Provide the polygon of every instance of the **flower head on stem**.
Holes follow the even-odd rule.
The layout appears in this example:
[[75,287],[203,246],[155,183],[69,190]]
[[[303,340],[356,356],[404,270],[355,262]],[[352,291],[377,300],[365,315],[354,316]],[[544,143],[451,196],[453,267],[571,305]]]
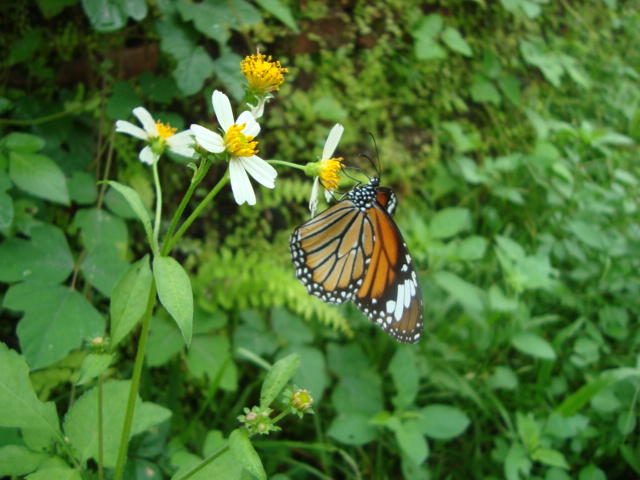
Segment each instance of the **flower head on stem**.
[[309,163],[305,168],[305,173],[309,176],[314,177],[314,182],[310,198],[309,207],[313,218],[318,202],[319,185],[321,184],[326,190],[326,195],[328,198],[337,187],[340,179],[338,172],[342,167],[342,158],[331,158],[344,131],[344,127],[337,123],[330,132],[324,146],[322,156],[319,161]]
[[254,55],[247,56],[240,64],[242,72],[248,82],[245,99],[248,103],[247,104],[255,118],[259,118],[263,115],[265,104],[273,97],[270,92],[279,90],[280,85],[284,82],[284,74],[289,72],[288,68],[283,68],[279,61],[272,61],[271,55],[268,57],[258,52]]
[[254,205],[256,201],[255,193],[247,174],[248,173],[259,183],[268,188],[274,188],[274,183],[277,173],[273,167],[256,155],[258,142],[253,139],[260,133],[260,126],[249,111],[242,112],[235,122],[229,99],[226,95],[216,90],[212,97],[213,108],[224,133],[224,136],[199,125],[191,125],[191,129],[199,145],[209,152],[223,154],[229,162],[230,181],[235,200],[240,205],[246,202],[250,205]]
[[193,145],[192,132],[188,129],[176,134],[177,129],[171,128],[169,124],[164,124],[159,121],[154,121],[150,113],[143,107],[138,107],[133,110],[133,114],[137,117],[143,127],[141,128],[127,121],[119,120],[116,123],[116,132],[123,133],[136,137],[148,143],[140,152],[139,157],[140,161],[151,166],[155,159],[168,150],[185,157],[192,157],[194,153]]

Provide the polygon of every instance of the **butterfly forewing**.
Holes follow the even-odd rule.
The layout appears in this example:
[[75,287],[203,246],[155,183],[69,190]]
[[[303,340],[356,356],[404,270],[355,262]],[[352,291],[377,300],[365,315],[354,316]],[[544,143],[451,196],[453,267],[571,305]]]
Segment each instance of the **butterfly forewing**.
[[353,300],[359,309],[398,341],[414,343],[420,338],[423,326],[423,307],[422,298],[414,265],[401,234],[391,217],[397,205],[396,196],[389,188],[379,186],[378,178],[372,178],[369,184],[354,188],[345,199],[296,229],[291,236],[290,248],[297,276],[307,288],[308,292],[327,302],[338,303]]

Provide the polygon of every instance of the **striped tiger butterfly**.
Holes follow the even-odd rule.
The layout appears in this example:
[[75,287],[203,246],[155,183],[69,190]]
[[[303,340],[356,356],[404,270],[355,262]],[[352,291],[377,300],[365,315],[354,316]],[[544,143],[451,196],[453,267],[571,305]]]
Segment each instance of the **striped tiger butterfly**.
[[367,184],[355,187],[339,202],[295,229],[290,239],[290,249],[297,276],[306,287],[308,292],[326,302],[340,304],[350,300],[373,322],[381,326],[383,330],[400,342],[415,343],[420,339],[423,328],[423,303],[416,270],[406,244],[392,217],[397,205],[396,195],[388,187],[381,187],[379,177],[373,177]]

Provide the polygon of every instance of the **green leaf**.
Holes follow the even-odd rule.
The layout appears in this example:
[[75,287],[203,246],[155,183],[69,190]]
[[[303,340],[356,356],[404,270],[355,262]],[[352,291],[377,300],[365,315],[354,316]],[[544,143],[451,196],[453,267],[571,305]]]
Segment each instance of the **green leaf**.
[[52,18],[56,16],[63,11],[65,7],[75,5],[79,0],[37,0],[38,6],[43,15],[47,20]]
[[447,405],[434,404],[423,408],[420,413],[421,417],[419,421],[420,428],[423,434],[431,438],[442,440],[446,440],[454,438],[460,435],[466,430],[470,423],[470,419],[463,411],[458,408]]
[[72,273],[74,266],[74,261],[66,239],[62,231],[53,225],[42,224],[31,229],[31,240],[12,238],[0,244],[0,281],[9,283],[24,280],[32,282],[40,282],[57,283],[63,281]]
[[92,204],[96,201],[97,197],[96,183],[95,176],[86,172],[78,171],[74,171],[68,182],[68,189],[70,198],[72,201],[81,205],[88,205]]
[[468,209],[462,208],[450,207],[438,211],[432,218],[430,224],[430,233],[432,238],[437,239],[442,239],[454,236],[465,230],[469,229],[471,225],[471,217]]
[[111,348],[115,347],[136,325],[141,319],[147,308],[153,278],[149,263],[149,256],[145,255],[142,259],[129,266],[122,274],[113,289],[110,306],[111,324]]
[[66,467],[58,467],[56,468],[49,468],[37,471],[27,476],[25,480],[83,480],[82,474],[78,469]]
[[473,312],[479,312],[483,310],[486,297],[483,291],[476,286],[466,281],[454,274],[443,270],[437,272],[433,275],[433,279],[437,284],[448,292],[451,296],[457,300],[466,308]]
[[[71,444],[78,453],[82,464],[91,458],[98,460],[98,430],[95,425],[98,417],[98,387],[94,387],[77,399],[65,417],[64,430]],[[130,381],[115,381],[104,383],[102,391],[103,401],[104,466],[108,468],[115,468],[117,455],[122,433],[130,386]],[[135,415],[131,435],[140,433],[170,417],[170,411],[162,407],[148,403],[142,403],[140,398],[136,396]]]
[[156,256],[153,260],[153,272],[157,287],[159,299],[167,311],[176,322],[181,331],[186,345],[190,346],[192,335],[193,309],[193,296],[192,289],[189,277],[185,270],[176,260],[171,257],[164,257]]
[[229,443],[230,449],[237,461],[241,463],[244,469],[260,480],[266,480],[267,476],[261,460],[248,437],[248,433],[246,429],[236,429],[231,432],[229,439]]
[[456,52],[468,57],[473,57],[473,52],[470,46],[465,40],[457,29],[451,27],[447,27],[444,31],[442,35],[442,41],[451,49]]
[[415,464],[422,464],[427,458],[429,454],[429,447],[423,433],[419,430],[419,426],[412,422],[404,421],[399,423],[398,427],[394,429],[395,436],[401,451]]
[[533,460],[549,466],[562,468],[568,470],[570,467],[562,453],[556,450],[547,448],[539,448],[531,453],[531,459]]
[[411,405],[414,401],[418,392],[419,386],[419,374],[415,357],[411,348],[406,346],[400,346],[396,351],[389,364],[388,370],[395,385],[397,394],[392,399],[393,405],[398,409],[403,409]]
[[42,138],[35,135],[19,132],[12,132],[0,140],[0,146],[13,151],[25,153],[34,153],[41,150],[45,145],[45,140]]
[[93,248],[89,250],[82,262],[81,267],[81,271],[88,282],[108,298],[111,297],[114,288],[118,280],[127,267],[127,262],[122,259],[115,245],[103,243],[97,245]]
[[35,452],[21,445],[6,445],[0,447],[0,476],[22,476],[30,473],[37,469],[45,460],[51,457],[49,453],[43,453]]
[[125,25],[127,18],[122,9],[123,3],[115,0],[82,0],[83,8],[93,27],[99,32],[109,32],[117,30],[121,28]]
[[181,334],[174,322],[167,318],[153,316],[152,321],[153,327],[149,333],[149,337],[146,355],[146,362],[149,367],[156,367],[164,364],[169,361],[172,357],[183,350],[184,346]]
[[118,247],[121,251],[125,251],[128,241],[128,233],[126,225],[122,219],[117,217],[102,209],[92,208],[77,210],[73,223],[82,231],[82,240],[85,247],[90,250],[98,247],[102,248],[104,244],[109,244]]
[[327,387],[330,383],[330,378],[327,372],[325,357],[324,353],[319,349],[315,347],[299,345],[289,345],[279,352],[278,357],[283,357],[290,354],[295,354],[299,355],[300,359],[299,367],[291,378],[291,382],[300,387],[309,390],[315,402],[321,397]]
[[457,247],[456,254],[457,258],[464,260],[481,260],[485,254],[487,246],[487,242],[484,237],[476,236],[471,236],[461,240]]
[[518,432],[527,450],[530,454],[540,448],[540,429],[535,420],[532,414],[525,415],[520,412],[516,412],[516,423]]
[[51,438],[61,435],[57,411],[54,402],[43,403],[39,400],[35,393],[29,377],[29,367],[25,359],[16,352],[10,349],[4,344],[0,342],[0,427],[6,427],[30,429],[41,431]]
[[114,181],[109,181],[108,184],[120,193],[122,194],[138,217],[141,221],[145,230],[150,245],[154,245],[152,231],[152,226],[150,216],[139,195],[134,189]]
[[411,33],[415,40],[414,47],[414,54],[418,60],[444,59],[447,55],[445,49],[440,46],[435,39],[442,29],[443,23],[442,17],[437,14],[432,14],[420,19],[412,30]]
[[362,413],[351,413],[347,414],[341,414],[334,418],[326,433],[335,440],[348,445],[364,445],[374,440],[377,436],[377,428],[370,423],[370,417]]
[[61,169],[54,161],[47,157],[36,153],[32,153],[17,151],[10,151],[10,176],[15,185],[24,191],[38,198],[65,205],[69,205],[69,196],[65,176]]
[[520,480],[524,478],[530,478],[529,474],[532,466],[532,464],[522,446],[518,443],[512,443],[504,460],[504,472],[506,480]]
[[81,346],[84,341],[102,335],[104,331],[104,319],[96,309],[78,292],[61,285],[22,283],[10,286],[5,298],[5,307],[18,311],[24,311],[24,315],[17,326],[17,332],[23,352],[33,370],[52,364],[61,359],[71,350]]
[[234,53],[228,53],[217,58],[214,62],[214,67],[215,73],[219,80],[220,80],[231,97],[239,99],[243,98],[245,91],[243,86],[246,82],[245,78],[238,67],[243,58]]
[[266,376],[262,386],[260,397],[260,404],[261,408],[267,408],[288,383],[298,368],[300,361],[300,357],[296,354],[291,354],[274,363]]
[[206,374],[211,382],[217,381],[220,387],[228,391],[234,391],[237,387],[238,374],[235,366],[231,359],[231,348],[229,340],[225,337],[216,335],[217,336],[195,336],[187,354],[187,365],[190,373],[196,377],[200,378]]
[[384,407],[382,387],[382,381],[379,375],[368,367],[355,375],[343,377],[333,391],[331,399],[332,403],[338,412],[343,413],[361,413],[371,417],[381,411]]
[[517,78],[511,75],[504,75],[506,76],[501,76],[497,79],[498,85],[500,89],[507,99],[516,106],[519,106],[521,102],[521,94],[520,83]]
[[81,385],[86,383],[99,375],[108,368],[113,358],[114,354],[90,354],[85,357],[79,372],[79,377],[75,385]]
[[127,81],[119,81],[113,85],[111,94],[108,98],[106,105],[106,111],[108,116],[113,119],[125,119],[132,115],[132,110],[143,103],[143,101],[131,83]]
[[530,332],[519,332],[512,337],[511,342],[514,348],[527,355],[546,360],[556,360],[556,354],[551,344],[546,340],[534,333]]
[[473,83],[470,90],[471,96],[474,101],[478,103],[490,103],[494,105],[499,105],[501,102],[501,95],[497,89],[490,80],[483,75],[476,74],[474,77]]
[[295,33],[299,33],[299,30],[288,6],[283,5],[279,0],[256,0],[256,3],[269,12],[273,15],[288,27]]

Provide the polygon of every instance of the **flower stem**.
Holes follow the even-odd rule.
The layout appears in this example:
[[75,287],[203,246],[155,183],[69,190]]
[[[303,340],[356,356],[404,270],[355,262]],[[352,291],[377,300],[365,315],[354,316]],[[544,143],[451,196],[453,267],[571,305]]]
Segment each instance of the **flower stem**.
[[147,306],[143,319],[140,338],[138,346],[130,388],[125,418],[114,477],[114,480],[122,480],[127,454],[130,433],[132,428],[134,409],[139,387],[142,369],[144,362],[145,353],[152,313],[157,292],[155,280],[153,280],[151,286],[148,297]]
[[207,159],[203,158],[199,167],[197,170],[185,195],[174,215],[163,241],[163,247],[161,251],[161,256],[166,256],[170,251],[169,242],[174,232],[178,222],[183,213],[185,208],[193,193],[204,177],[211,166],[211,162]]
[[175,480],[185,480],[187,479],[199,471],[218,458],[223,454],[230,448],[228,444],[219,449],[201,462],[201,463],[196,466]]
[[157,165],[159,160],[159,155],[154,152],[154,156],[152,168],[155,188],[156,192],[156,204],[155,219],[153,229],[153,245],[151,245],[154,255],[154,256],[158,254],[159,248],[158,244],[160,224],[161,222],[162,198],[162,192],[159,178]]
[[217,184],[202,201],[185,221],[172,239],[163,246],[163,255],[171,251],[171,250],[189,227],[197,217],[208,204],[226,184],[229,180],[229,173],[227,171]]
[[266,160],[267,163],[272,164],[276,164],[298,169],[301,170],[305,170],[305,166],[289,162],[281,160],[273,159],[271,160]]

